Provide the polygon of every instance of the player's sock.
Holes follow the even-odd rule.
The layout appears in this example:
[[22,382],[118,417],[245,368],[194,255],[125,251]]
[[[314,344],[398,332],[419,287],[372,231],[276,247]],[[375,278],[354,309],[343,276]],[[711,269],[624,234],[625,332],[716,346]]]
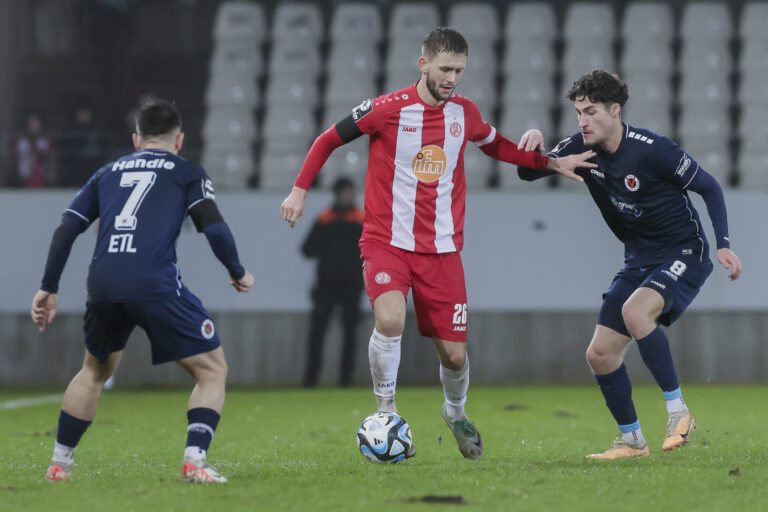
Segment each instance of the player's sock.
[[447,369],[440,364],[440,380],[444,389],[445,403],[445,407],[448,418],[452,421],[464,418],[465,414],[464,407],[467,400],[467,393],[469,385],[469,360],[468,356],[462,369],[456,370]]
[[657,383],[663,392],[672,392],[680,387],[678,381],[667,336],[660,327],[656,327],[652,332],[642,339],[637,340],[638,347],[643,360],[645,364],[651,372]]
[[188,410],[187,413],[188,421],[186,447],[184,455],[184,458],[198,462],[205,462],[207,451],[213,439],[215,430],[220,419],[220,414],[211,409],[201,407]]
[[[606,405],[622,430],[623,435],[625,428],[636,426],[639,431],[639,424],[636,412],[632,398],[632,386],[625,366],[623,363],[618,369],[608,374],[602,375],[594,375],[605,399]],[[628,432],[632,432],[631,428]]]
[[92,422],[77,418],[61,410],[58,423],[57,437],[52,460],[69,465],[73,464],[74,451],[80,440]]
[[400,360],[402,336],[390,337],[384,336],[374,328],[369,344],[369,360],[373,384],[374,395],[376,395],[378,410],[388,412],[396,412],[394,400],[396,389],[397,376]]
[[666,407],[669,415],[670,414],[689,411],[683,398],[681,389],[679,387],[676,389],[671,391],[667,391],[663,392],[666,403]]
[[646,446],[647,443],[641,429],[640,422],[637,421],[631,424],[621,425],[620,423],[619,427],[622,433],[622,440],[626,443],[635,448],[640,448]]

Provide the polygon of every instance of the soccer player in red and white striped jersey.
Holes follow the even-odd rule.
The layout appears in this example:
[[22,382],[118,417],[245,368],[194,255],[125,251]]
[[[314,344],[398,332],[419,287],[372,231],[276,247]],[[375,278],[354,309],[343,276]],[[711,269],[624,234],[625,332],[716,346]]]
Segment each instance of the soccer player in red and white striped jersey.
[[541,149],[543,138],[536,129],[525,133],[519,146],[503,137],[483,118],[473,101],[454,93],[466,66],[468,47],[465,38],[455,30],[439,27],[426,35],[418,63],[422,78],[414,85],[361,103],[350,115],[321,134],[310,149],[290,194],[281,205],[281,215],[292,227],[303,212],[306,194],[313,180],[334,149],[367,133],[371,141],[365,188],[365,216],[360,243],[366,291],[373,306],[376,322],[369,344],[369,359],[375,393],[380,411],[397,411],[394,400],[408,290],[412,288],[419,332],[433,340],[440,363],[440,377],[445,393],[443,415],[466,459],[482,456],[482,441],[472,421],[467,418],[464,409],[469,381],[469,365],[466,350],[467,322],[466,286],[460,254],[463,244],[466,185],[463,154],[467,142],[476,143],[485,154],[502,161],[531,168],[553,170],[569,178],[583,181],[573,171],[578,167],[594,167],[585,161],[595,155],[591,151],[554,160],[532,150]]

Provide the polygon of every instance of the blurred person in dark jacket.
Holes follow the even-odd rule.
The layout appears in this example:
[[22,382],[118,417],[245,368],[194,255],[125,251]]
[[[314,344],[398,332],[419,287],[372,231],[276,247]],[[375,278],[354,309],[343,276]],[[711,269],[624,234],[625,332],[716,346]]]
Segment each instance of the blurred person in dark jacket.
[[354,366],[356,330],[360,315],[360,297],[363,290],[363,281],[360,254],[358,244],[362,231],[363,211],[356,206],[356,187],[350,179],[341,176],[333,185],[334,204],[319,215],[302,246],[302,252],[306,257],[318,259],[316,282],[312,292],[313,306],[308,342],[308,351],[304,382],[305,387],[316,387],[322,364],[322,351],[326,330],[335,306],[341,305],[343,339],[339,385],[345,387],[350,385]]

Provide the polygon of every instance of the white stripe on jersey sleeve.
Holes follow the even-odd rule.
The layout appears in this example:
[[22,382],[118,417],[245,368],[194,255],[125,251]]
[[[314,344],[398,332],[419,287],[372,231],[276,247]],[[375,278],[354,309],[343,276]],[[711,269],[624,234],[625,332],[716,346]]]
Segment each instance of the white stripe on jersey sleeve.
[[[421,148],[424,106],[420,104],[414,104],[401,108],[397,136],[396,151],[394,163],[395,167],[392,189],[393,205],[392,235],[391,244],[397,247],[411,251],[415,249],[415,239],[413,231],[416,207],[416,196],[418,180],[412,171],[412,160]],[[416,127],[420,128],[415,132],[404,131],[403,126]]]
[[488,136],[485,138],[479,141],[475,141],[476,146],[482,146],[489,143],[493,141],[496,135],[496,131],[495,127],[491,126],[491,130]]
[[72,209],[69,209],[69,208],[65,210],[74,214],[84,220],[85,222],[90,223],[91,221],[83,215],[80,213]]
[[[448,102],[444,109],[445,123],[445,131],[443,148],[447,159],[445,172],[440,178],[437,189],[435,229],[435,244],[438,253],[452,252],[457,251],[453,239],[455,228],[452,209],[453,201],[452,193],[454,188],[453,179],[454,173],[457,166],[466,130],[464,112],[464,108],[456,103]],[[462,127],[461,136],[455,137],[450,132],[450,125],[457,121]]]

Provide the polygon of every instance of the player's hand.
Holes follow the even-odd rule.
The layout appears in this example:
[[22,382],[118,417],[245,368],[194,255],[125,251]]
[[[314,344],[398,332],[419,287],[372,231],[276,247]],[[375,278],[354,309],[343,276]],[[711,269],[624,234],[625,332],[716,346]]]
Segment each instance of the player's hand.
[[32,302],[31,315],[33,322],[38,325],[39,332],[44,332],[48,324],[52,323],[56,315],[57,309],[57,294],[53,294],[42,290],[39,290],[34,297]]
[[727,248],[722,248],[717,251],[717,259],[723,267],[730,270],[728,277],[732,281],[737,279],[741,275],[742,269],[742,265],[739,258],[734,252]]
[[303,213],[305,200],[307,194],[307,190],[294,186],[290,194],[281,204],[281,218],[289,223],[292,228]]
[[593,151],[589,150],[579,154],[570,155],[558,158],[550,158],[547,168],[554,171],[563,176],[578,182],[582,182],[585,180],[580,176],[574,173],[577,168],[597,168],[597,163],[587,162],[597,154]]
[[254,277],[250,272],[246,271],[246,272],[241,278],[236,280],[231,278],[230,282],[231,284],[239,293],[244,293],[248,292],[254,283]]
[[544,151],[544,138],[542,132],[537,129],[530,129],[523,134],[518,145],[518,150],[531,151]]

